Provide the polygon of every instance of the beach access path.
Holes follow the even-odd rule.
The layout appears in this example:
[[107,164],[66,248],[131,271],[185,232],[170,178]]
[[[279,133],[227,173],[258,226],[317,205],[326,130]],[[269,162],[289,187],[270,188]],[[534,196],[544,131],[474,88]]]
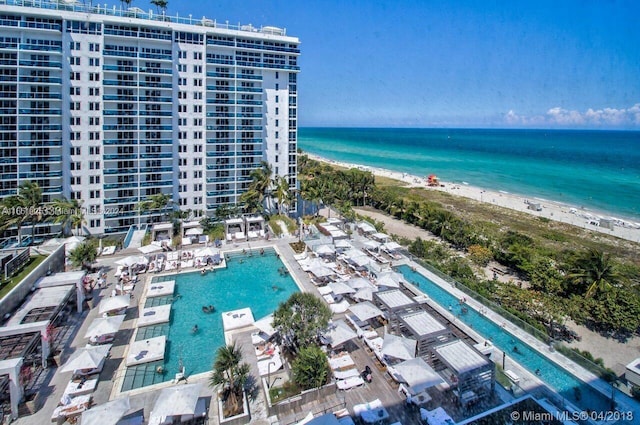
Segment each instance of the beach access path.
[[[440,181],[441,186],[433,187],[428,187],[424,177],[378,168],[349,163],[330,160],[312,154],[306,153],[309,158],[326,163],[345,168],[355,168],[365,171],[370,171],[376,176],[384,177],[404,182],[407,187],[420,187],[426,190],[436,190],[471,199],[477,201],[526,213],[531,215],[569,224],[597,232],[615,236],[629,241],[640,242],[640,224],[618,219],[612,229],[599,226],[599,218],[609,218],[610,214],[605,212],[591,211],[578,207],[574,207],[549,200],[530,198],[502,191],[489,190],[465,184],[458,184]],[[538,211],[529,208],[530,204],[540,204],[542,210]]]

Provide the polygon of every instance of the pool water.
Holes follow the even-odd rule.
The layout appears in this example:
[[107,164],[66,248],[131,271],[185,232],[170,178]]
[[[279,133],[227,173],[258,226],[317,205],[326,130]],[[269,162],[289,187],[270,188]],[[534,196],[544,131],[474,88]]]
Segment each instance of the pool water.
[[[222,312],[250,307],[256,320],[271,313],[293,293],[300,290],[293,279],[288,273],[283,273],[284,265],[273,250],[265,250],[264,256],[254,250],[253,253],[227,255],[227,268],[209,272],[203,276],[199,271],[158,277],[153,279],[154,283],[164,281],[175,280],[177,286],[173,297],[148,298],[144,306],[151,306],[172,303],[170,323],[139,328],[135,339],[138,340],[166,334],[168,340],[164,360],[126,368],[122,392],[148,385],[172,380],[181,363],[185,366],[187,376],[210,371],[218,348],[225,344],[222,317]],[[215,313],[203,313],[202,306],[214,305]],[[161,375],[155,371],[161,365],[165,372]],[[195,334],[190,331],[197,324],[198,330]]]
[[[611,400],[578,379],[570,373],[489,319],[477,312],[472,308],[468,308],[466,313],[462,313],[462,308],[457,298],[418,272],[413,270],[408,266],[398,266],[397,271],[403,274],[408,281],[416,286],[438,304],[445,308],[451,308],[453,313],[462,321],[483,337],[490,340],[501,350],[507,352],[510,357],[529,371],[533,373],[538,369],[540,373],[539,378],[552,388],[568,401],[584,410],[609,411],[611,406]],[[626,406],[634,406],[634,410],[638,412],[637,403],[621,392],[616,390],[615,397],[616,401],[623,399]],[[579,400],[575,397],[579,392]],[[513,348],[517,346],[517,353]]]

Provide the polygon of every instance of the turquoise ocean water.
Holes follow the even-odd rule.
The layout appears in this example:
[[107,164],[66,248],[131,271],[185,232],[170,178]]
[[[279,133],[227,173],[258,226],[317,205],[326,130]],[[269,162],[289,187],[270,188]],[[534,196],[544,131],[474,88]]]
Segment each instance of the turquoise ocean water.
[[621,131],[524,130],[462,129],[394,129],[372,128],[301,128],[299,132],[299,147],[303,150],[329,159],[388,169],[420,176],[435,174],[443,181],[464,183],[490,190],[501,190],[531,198],[547,199],[634,221],[640,223],[640,132]]

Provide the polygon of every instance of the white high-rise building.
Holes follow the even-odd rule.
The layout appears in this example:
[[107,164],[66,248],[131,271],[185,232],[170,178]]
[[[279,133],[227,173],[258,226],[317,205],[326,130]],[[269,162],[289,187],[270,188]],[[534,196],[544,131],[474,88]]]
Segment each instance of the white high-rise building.
[[[264,160],[271,164],[274,174],[287,177],[292,190],[296,185],[298,38],[287,36],[282,28],[243,26],[236,28],[207,19],[176,18],[143,11],[52,0],[5,0],[0,7],[0,198],[15,194],[21,182],[36,181],[43,190],[45,203],[59,197],[82,200],[89,233],[95,234],[127,232],[131,225],[159,220],[159,212],[141,214],[139,204],[153,194],[169,194],[182,210],[192,210],[195,216],[212,215],[219,205],[235,205],[251,181],[250,174]],[[36,234],[47,234],[54,230],[44,223],[37,228]]]

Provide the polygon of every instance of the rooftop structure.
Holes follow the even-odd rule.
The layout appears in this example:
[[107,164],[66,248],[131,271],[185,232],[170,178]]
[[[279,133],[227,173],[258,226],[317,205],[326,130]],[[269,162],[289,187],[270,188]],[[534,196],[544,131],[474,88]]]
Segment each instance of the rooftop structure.
[[[271,165],[275,176],[287,176],[291,190],[296,187],[297,113],[297,84],[299,40],[277,27],[230,26],[211,19],[160,15],[140,10],[48,0],[29,1],[7,0],[3,2],[0,23],[1,75],[5,76],[0,91],[3,101],[0,135],[7,148],[3,155],[1,198],[15,194],[22,182],[35,181],[42,187],[44,203],[62,197],[82,200],[87,223],[84,228],[92,234],[125,233],[133,225],[158,222],[169,212],[167,206],[144,211],[137,206],[155,194],[167,194],[180,209],[193,211],[195,217],[212,214],[219,205],[235,205],[251,181],[250,173],[266,161]],[[52,223],[37,225],[35,234],[56,233]]]
[[425,357],[429,356],[431,348],[435,345],[444,343],[454,338],[453,334],[441,323],[427,312],[423,311],[403,313],[398,315],[401,329],[408,336],[418,341],[417,348],[417,357]]

